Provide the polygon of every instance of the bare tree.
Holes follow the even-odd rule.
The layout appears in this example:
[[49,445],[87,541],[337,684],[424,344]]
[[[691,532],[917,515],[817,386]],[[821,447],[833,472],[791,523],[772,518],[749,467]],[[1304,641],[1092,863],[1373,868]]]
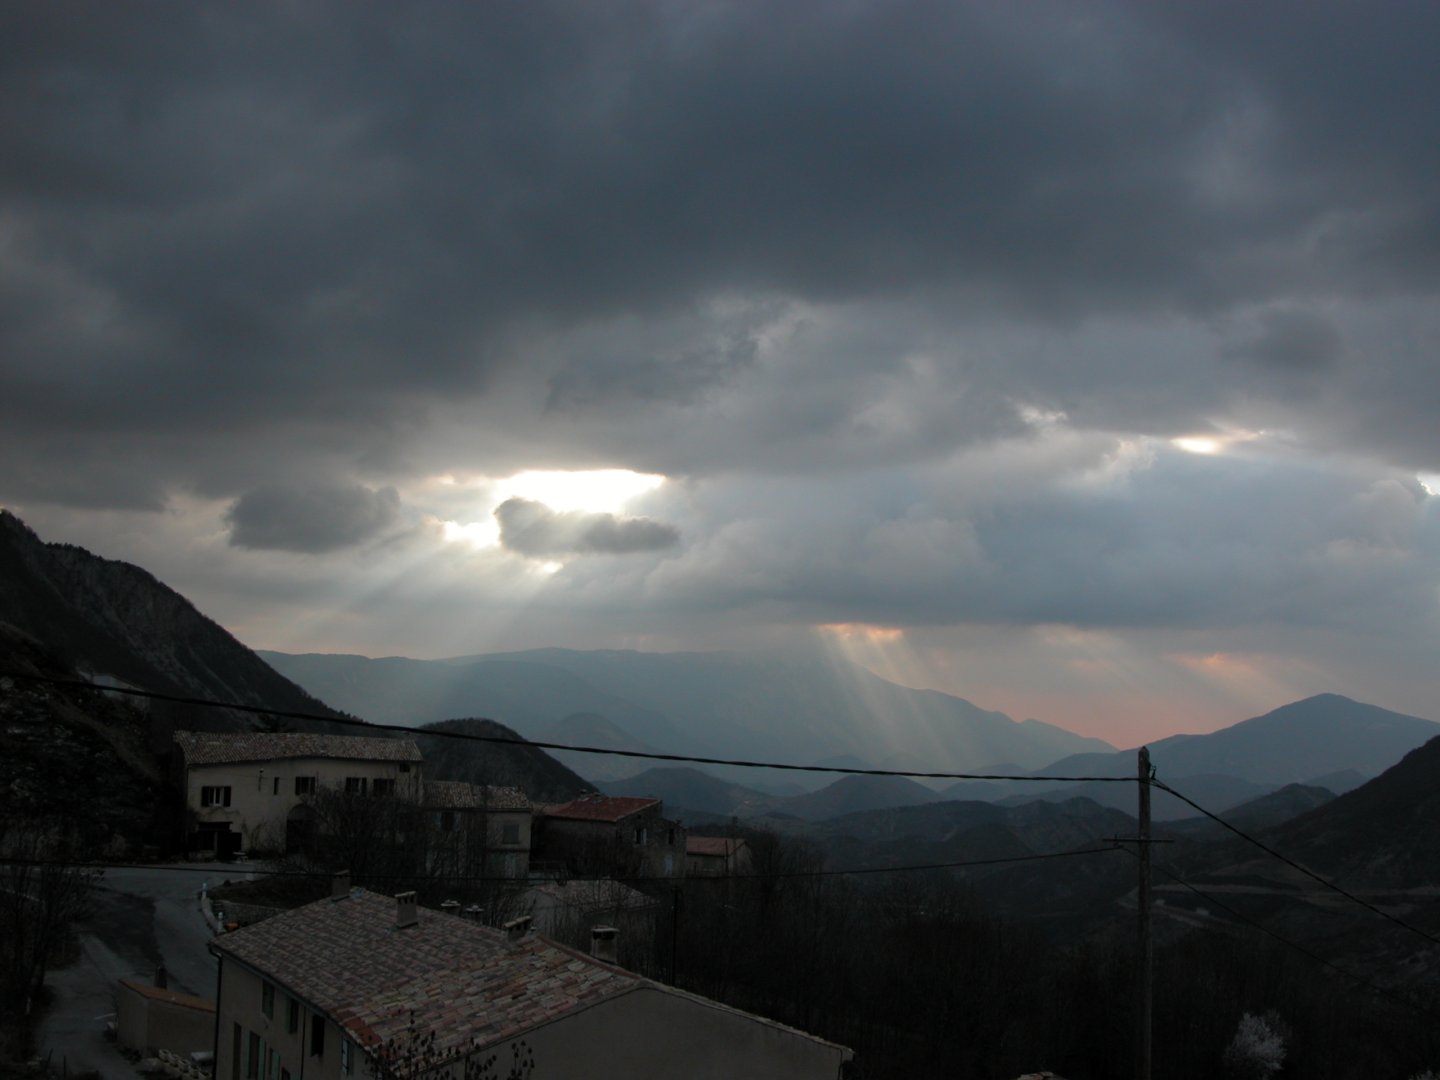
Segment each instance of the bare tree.
[[0,817],[0,927],[0,997],[23,1018],[32,1014],[48,962],[56,955],[75,919],[83,913],[100,872],[78,865],[72,832],[43,818],[11,815]]

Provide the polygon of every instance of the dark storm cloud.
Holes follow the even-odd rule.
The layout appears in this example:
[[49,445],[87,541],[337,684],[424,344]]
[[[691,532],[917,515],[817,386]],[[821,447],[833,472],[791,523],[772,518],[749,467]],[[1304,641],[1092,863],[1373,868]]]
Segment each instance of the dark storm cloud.
[[314,486],[303,488],[269,487],[246,492],[227,510],[226,519],[231,526],[230,543],[237,547],[308,553],[325,553],[360,544],[379,535],[397,522],[400,503],[398,494],[392,487],[375,491],[361,485]]
[[580,512],[558,512],[539,502],[515,497],[507,500],[495,509],[494,514],[499,524],[501,544],[511,551],[530,556],[556,556],[580,554],[630,554],[661,551],[675,546],[679,541],[679,533],[673,526],[647,518],[624,517],[608,513]]
[[[458,399],[481,408],[506,380],[534,380],[539,406],[559,415],[549,453],[581,463],[594,450],[582,419],[628,422],[607,434],[610,461],[667,450],[669,467],[698,470],[762,458],[766,438],[786,444],[774,458],[851,464],[833,450],[861,408],[865,387],[828,387],[769,429],[762,404],[743,398],[722,452],[687,456],[673,433],[756,366],[746,338],[712,324],[692,342],[651,350],[646,326],[700,309],[713,296],[767,297],[837,306],[903,300],[917,315],[871,354],[877,366],[898,363],[936,331],[964,340],[967,313],[1067,328],[1095,318],[1213,317],[1236,304],[1324,296],[1431,295],[1440,279],[1439,140],[1428,101],[1440,99],[1440,76],[1429,52],[1440,10],[1392,4],[1383,18],[1351,5],[1025,5],[800,2],[781,5],[703,4],[350,5],[185,5],[157,17],[144,5],[11,5],[3,16],[0,147],[0,420],[34,473],[27,491],[94,503],[90,470],[119,463],[151,504],[154,488],[235,495],[242,474],[281,482],[293,458],[323,455],[323,467],[397,477],[423,460],[430,411]],[[951,359],[955,392],[978,395],[976,414],[1022,389],[1029,403],[1142,426],[1203,415],[1151,354],[1118,353],[1095,373],[1026,350]],[[1416,455],[1430,450],[1413,396],[1387,382],[1368,412],[1330,424],[1361,442],[1379,428]],[[485,416],[500,446],[526,434],[535,407]],[[564,353],[538,366],[526,345],[536,327],[573,337]],[[995,424],[953,424],[949,444],[988,436]],[[52,457],[37,453],[35,440],[61,431],[70,437]],[[187,438],[206,453],[173,453]]]
[[1332,322],[1312,313],[1282,310],[1263,315],[1261,332],[1252,340],[1228,350],[1231,356],[1252,361],[1285,372],[1304,373],[1321,371],[1330,367],[1337,361],[1342,345],[1341,337]]
[[748,488],[710,498],[710,520],[685,524],[701,541],[655,568],[646,585],[661,603],[692,610],[764,608],[802,623],[863,622],[895,627],[1048,624],[1139,630],[1340,627],[1363,636],[1431,639],[1438,629],[1433,584],[1440,571],[1440,502],[1402,474],[1347,473],[1295,462],[1223,459],[1171,450],[1113,467],[1114,456],[1088,446],[1067,475],[1038,480],[1022,465],[1001,466],[989,491],[953,470],[872,477],[869,482],[793,483],[758,500]]

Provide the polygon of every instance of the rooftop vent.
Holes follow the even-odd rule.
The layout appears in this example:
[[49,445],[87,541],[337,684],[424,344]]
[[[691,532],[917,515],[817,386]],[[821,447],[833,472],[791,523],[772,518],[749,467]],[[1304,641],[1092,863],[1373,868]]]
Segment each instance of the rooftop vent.
[[598,926],[592,926],[590,952],[595,959],[610,963],[616,963],[618,954],[618,928],[611,926]]
[[396,911],[396,929],[402,929],[416,925],[418,921],[416,892],[412,891],[396,894],[395,898],[397,906]]
[[351,887],[350,883],[351,877],[349,869],[335,872],[332,878],[332,887],[330,896],[332,900],[340,900],[349,896]]
[[507,921],[502,925],[508,940],[515,941],[523,937],[529,931],[532,920],[532,916],[526,915]]

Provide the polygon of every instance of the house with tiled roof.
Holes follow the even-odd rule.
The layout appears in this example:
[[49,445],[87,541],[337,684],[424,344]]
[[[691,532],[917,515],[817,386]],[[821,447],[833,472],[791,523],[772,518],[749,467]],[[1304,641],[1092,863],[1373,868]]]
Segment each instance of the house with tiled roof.
[[429,780],[425,785],[422,802],[435,829],[432,845],[432,870],[443,876],[463,877],[474,876],[524,879],[529,871],[532,824],[532,803],[518,788],[449,781]]
[[264,1077],[274,1080],[341,1080],[345,1077],[457,1077],[494,1055],[500,1076],[515,1063],[531,1061],[530,1080],[713,1080],[761,1076],[778,1080],[832,1080],[852,1056],[848,1049],[771,1021],[652,981],[524,930],[523,924],[504,931],[415,906],[412,893],[393,898],[341,886],[333,896],[215,939],[210,947],[220,961],[215,1077]]
[[751,852],[745,838],[692,836],[686,838],[686,854],[687,874],[699,876],[732,876],[749,872],[752,864]]
[[305,798],[324,788],[365,796],[419,798],[422,792],[422,757],[414,740],[359,736],[304,733],[220,733],[175,731],[174,773],[186,804],[188,848],[224,858],[243,850],[291,848],[315,830],[314,815]]
[[685,829],[677,822],[664,817],[662,800],[654,798],[590,794],[563,804],[544,804],[536,807],[533,850],[534,859],[563,864],[571,874],[604,873],[625,877],[672,878],[685,875]]

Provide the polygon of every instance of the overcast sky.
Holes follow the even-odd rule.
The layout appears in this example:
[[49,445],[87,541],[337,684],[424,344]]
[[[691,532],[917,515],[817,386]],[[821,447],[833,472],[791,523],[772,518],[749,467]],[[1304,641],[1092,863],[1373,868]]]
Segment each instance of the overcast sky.
[[1432,672],[1440,643],[1440,368],[1440,8],[1431,3],[756,3],[34,3],[0,7],[0,501],[43,535],[142,564],[254,647],[433,657],[545,645],[663,650],[821,644],[889,676],[1127,744],[1177,730],[1208,730],[1324,689],[1439,719]]

